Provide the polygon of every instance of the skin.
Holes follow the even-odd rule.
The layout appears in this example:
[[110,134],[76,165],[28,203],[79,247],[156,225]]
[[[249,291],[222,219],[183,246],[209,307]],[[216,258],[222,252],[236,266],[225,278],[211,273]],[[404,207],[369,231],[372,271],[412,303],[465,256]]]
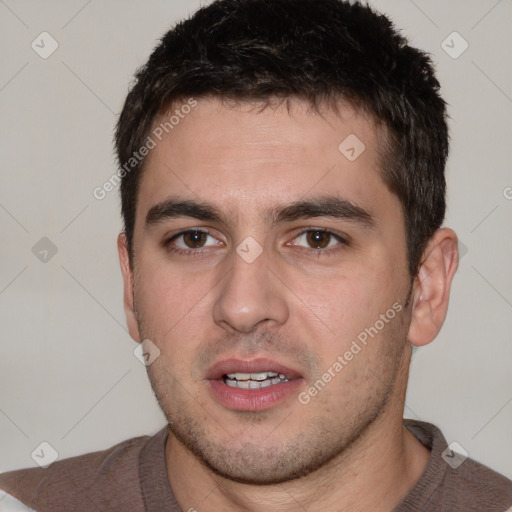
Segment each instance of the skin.
[[[292,100],[289,111],[284,103],[261,110],[254,105],[228,105],[216,99],[204,99],[151,151],[139,188],[134,236],[134,259],[131,267],[124,234],[119,235],[118,246],[125,287],[124,302],[130,334],[136,342],[149,339],[160,349],[160,356],[147,368],[150,380],[171,430],[166,447],[169,481],[183,510],[212,511],[390,511],[409,491],[422,474],[430,454],[402,425],[411,346],[428,344],[437,335],[447,312],[450,285],[458,263],[456,234],[446,228],[438,230],[429,242],[417,277],[412,280],[408,272],[404,218],[399,199],[388,190],[380,175],[378,152],[382,131],[369,118],[344,105],[338,114],[325,108],[320,116],[298,100]],[[209,390],[207,378],[211,365],[230,357],[247,360],[265,356],[296,370],[302,376],[298,390],[276,405],[261,411],[235,411],[216,400]],[[372,226],[354,219],[319,216],[274,222],[268,211],[299,201],[328,196],[342,198],[366,211],[373,219]],[[298,401],[298,393],[306,391],[349,349],[359,333],[372,326],[397,302],[402,308],[306,406]],[[152,208],[169,198],[210,203],[220,211],[221,220],[207,221],[185,216],[164,218],[148,226],[145,219]],[[349,134],[356,134],[367,149],[351,163],[337,148]],[[257,241],[263,252],[249,264],[235,250],[249,236]],[[193,239],[175,235],[192,228],[209,231],[209,237]],[[348,243],[319,232],[327,229]],[[171,251],[178,248],[188,250],[187,255]]]

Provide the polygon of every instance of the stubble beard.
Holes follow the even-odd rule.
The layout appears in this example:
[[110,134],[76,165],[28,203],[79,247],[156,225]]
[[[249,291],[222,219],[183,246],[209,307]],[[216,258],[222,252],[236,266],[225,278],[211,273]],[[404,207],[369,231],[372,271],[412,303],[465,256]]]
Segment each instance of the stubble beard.
[[[385,363],[365,373],[364,382],[357,382],[358,386],[362,385],[369,391],[363,403],[343,402],[342,422],[336,420],[336,414],[323,407],[320,414],[313,415],[292,430],[293,434],[282,437],[278,443],[263,438],[257,442],[253,440],[243,442],[244,430],[242,426],[235,434],[230,427],[231,436],[222,431],[223,441],[217,441],[212,434],[212,429],[220,429],[219,423],[208,415],[178,380],[157,360],[147,369],[153,391],[163,412],[167,418],[172,436],[205,466],[217,475],[230,480],[251,485],[270,485],[284,483],[303,477],[331,464],[341,463],[343,457],[386,412],[392,400],[404,346],[390,335],[380,343],[394,343],[397,348],[385,356]],[[254,422],[265,421],[266,412],[258,413],[241,413],[248,426],[252,426]],[[294,422],[294,410],[283,423]],[[404,336],[402,329],[393,329],[395,335]],[[309,407],[297,402],[296,408]],[[279,423],[271,435],[279,431]]]

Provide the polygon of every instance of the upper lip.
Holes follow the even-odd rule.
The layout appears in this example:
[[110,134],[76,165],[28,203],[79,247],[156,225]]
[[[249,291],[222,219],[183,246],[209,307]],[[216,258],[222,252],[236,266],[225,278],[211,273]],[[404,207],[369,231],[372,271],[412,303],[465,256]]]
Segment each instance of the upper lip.
[[273,372],[283,374],[290,379],[293,378],[301,377],[301,374],[297,371],[273,360],[264,358],[257,358],[249,360],[245,360],[232,358],[230,359],[222,360],[213,365],[207,373],[207,379],[214,380],[221,379],[224,375],[232,373],[252,373]]

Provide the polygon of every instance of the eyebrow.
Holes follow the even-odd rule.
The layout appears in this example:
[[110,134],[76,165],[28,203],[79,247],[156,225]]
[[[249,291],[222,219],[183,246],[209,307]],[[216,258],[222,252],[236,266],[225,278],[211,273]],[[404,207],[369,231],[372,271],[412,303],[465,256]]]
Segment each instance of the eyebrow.
[[145,222],[145,227],[148,228],[169,219],[180,217],[189,217],[204,221],[222,222],[222,214],[215,206],[205,202],[200,202],[188,200],[177,200],[170,198],[154,206],[148,211]]
[[279,207],[270,212],[269,220],[274,223],[285,222],[316,217],[328,217],[345,220],[357,223],[365,227],[371,228],[375,226],[375,218],[367,211],[361,207],[345,199],[334,196],[321,196],[323,197],[297,201],[285,206]]
[[[334,196],[321,196],[321,197],[299,200],[292,203],[274,208],[267,212],[266,219],[269,224],[286,222],[317,217],[328,217],[357,223],[364,227],[371,228],[375,227],[375,218],[368,211],[348,200]],[[227,224],[222,212],[214,205],[203,201],[182,200],[169,198],[151,208],[146,216],[145,227],[149,228],[167,220],[180,217],[188,217],[200,220]]]

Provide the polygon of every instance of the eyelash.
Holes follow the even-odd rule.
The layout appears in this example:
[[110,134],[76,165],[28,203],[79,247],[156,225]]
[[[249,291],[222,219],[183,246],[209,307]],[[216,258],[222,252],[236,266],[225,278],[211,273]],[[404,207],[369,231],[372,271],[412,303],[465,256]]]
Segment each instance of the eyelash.
[[[314,255],[318,257],[322,255],[330,255],[336,252],[349,245],[348,241],[343,237],[335,233],[328,229],[322,228],[309,227],[303,230],[292,239],[294,240],[308,233],[315,232],[324,233],[329,235],[330,237],[338,242],[335,247],[325,248],[310,248],[298,246],[302,252],[308,255]],[[328,242],[331,243],[332,239]]]
[[[171,246],[172,242],[188,233],[192,233],[196,232],[205,234],[209,236],[213,236],[208,230],[202,229],[188,229],[178,233],[163,241],[163,246],[170,252],[177,254],[188,256],[195,256],[200,255],[208,250],[207,248],[189,249],[183,249]],[[310,227],[303,230],[292,239],[294,240],[305,234],[312,232],[317,232],[326,233],[339,242],[338,246],[348,246],[349,242],[341,236],[327,229]],[[341,249],[331,248],[326,249],[316,248],[318,249],[301,247],[302,252],[320,257],[321,254],[328,254]]]
[[208,230],[202,229],[189,229],[182,231],[163,241],[163,245],[168,251],[174,253],[187,256],[196,256],[201,254],[205,252],[205,248],[201,248],[195,249],[192,248],[188,249],[183,249],[171,246],[171,243],[175,240],[184,235],[188,233],[200,233],[205,234],[209,236],[213,236]]

